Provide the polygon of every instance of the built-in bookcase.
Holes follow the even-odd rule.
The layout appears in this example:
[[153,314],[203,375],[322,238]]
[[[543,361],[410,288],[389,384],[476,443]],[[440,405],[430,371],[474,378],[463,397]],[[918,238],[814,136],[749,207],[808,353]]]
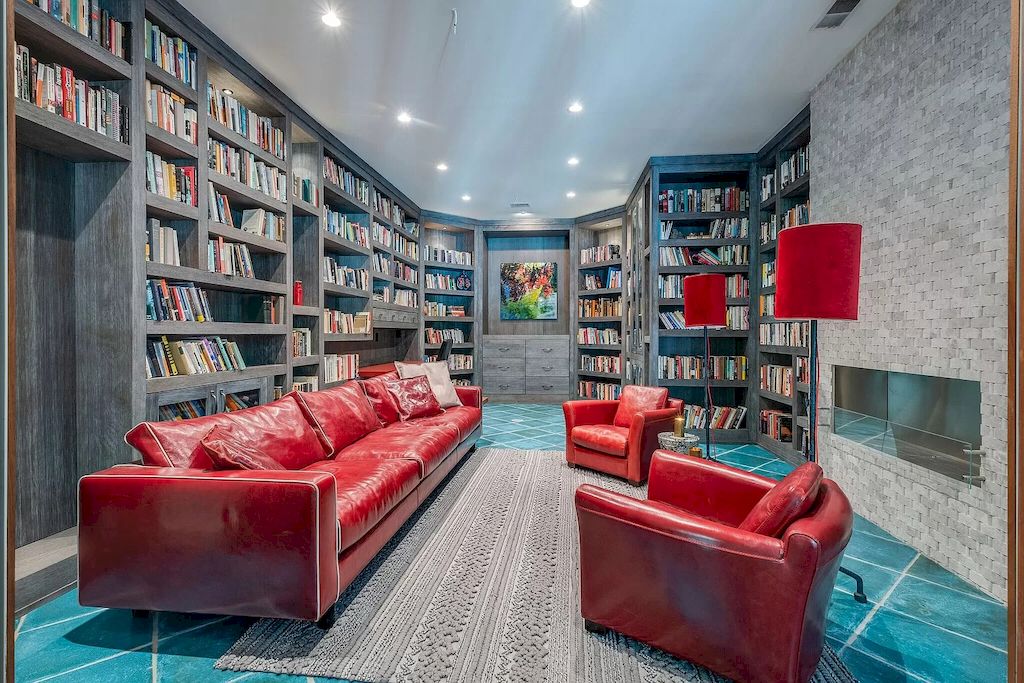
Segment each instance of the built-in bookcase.
[[478,384],[479,354],[479,315],[478,242],[476,228],[430,220],[423,223],[422,250],[423,346],[425,360],[435,359],[443,341],[451,340],[453,345],[448,362],[453,381],[460,384]]

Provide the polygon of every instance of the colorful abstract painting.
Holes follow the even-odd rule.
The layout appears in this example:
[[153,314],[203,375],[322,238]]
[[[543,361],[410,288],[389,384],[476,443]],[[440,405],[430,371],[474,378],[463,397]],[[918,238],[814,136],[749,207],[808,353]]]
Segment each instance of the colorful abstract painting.
[[528,262],[526,263],[501,263],[500,268],[500,283],[501,289],[500,320],[557,320],[557,268],[554,262]]

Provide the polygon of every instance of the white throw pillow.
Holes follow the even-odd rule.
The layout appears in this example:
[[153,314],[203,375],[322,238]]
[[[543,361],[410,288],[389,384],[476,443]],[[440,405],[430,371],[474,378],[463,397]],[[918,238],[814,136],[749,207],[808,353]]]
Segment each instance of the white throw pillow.
[[405,379],[424,375],[428,379],[431,389],[442,408],[454,407],[462,405],[451,378],[447,362],[443,361],[436,361],[422,364],[396,362],[395,365],[400,378]]

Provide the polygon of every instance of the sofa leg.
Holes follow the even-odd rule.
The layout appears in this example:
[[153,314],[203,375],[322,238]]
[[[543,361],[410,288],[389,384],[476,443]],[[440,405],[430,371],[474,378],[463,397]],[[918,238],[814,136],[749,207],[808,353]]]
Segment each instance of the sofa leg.
[[638,481],[628,480],[629,484],[635,487],[641,487],[645,484],[644,483],[643,481]]
[[606,627],[590,620],[585,619],[584,622],[585,630],[592,633],[599,634],[603,634],[607,633],[609,629]]
[[318,628],[325,631],[329,630],[334,624],[336,620],[335,611],[333,605],[323,616],[315,622]]
[[576,468],[576,464],[572,462],[567,462],[568,467],[571,468]]
[[151,616],[151,612],[149,610],[139,609],[131,609],[132,617],[138,619],[147,619]]

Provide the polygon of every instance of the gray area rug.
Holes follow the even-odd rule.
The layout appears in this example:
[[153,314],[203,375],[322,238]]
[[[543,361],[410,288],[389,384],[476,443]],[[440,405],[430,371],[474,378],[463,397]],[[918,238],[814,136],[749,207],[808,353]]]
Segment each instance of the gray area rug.
[[[596,473],[566,467],[564,453],[487,448],[470,455],[345,592],[336,606],[338,618],[327,633],[308,622],[264,619],[254,624],[215,665],[222,669],[333,677],[371,683],[416,681],[474,683],[515,681],[629,683],[716,682],[724,680],[704,669],[614,633],[598,636],[585,632],[580,614],[578,590],[578,540],[573,494],[578,485],[591,482],[636,497],[644,497],[644,490]],[[854,678],[833,652],[826,648],[814,683],[856,683]]]

